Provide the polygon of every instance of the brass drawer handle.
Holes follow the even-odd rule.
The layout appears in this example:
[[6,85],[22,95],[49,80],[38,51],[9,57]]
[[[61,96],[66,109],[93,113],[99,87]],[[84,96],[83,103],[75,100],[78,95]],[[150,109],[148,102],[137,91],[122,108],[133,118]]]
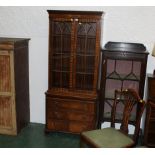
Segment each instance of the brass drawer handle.
[[79,21],[76,17],[75,21],[78,22]]

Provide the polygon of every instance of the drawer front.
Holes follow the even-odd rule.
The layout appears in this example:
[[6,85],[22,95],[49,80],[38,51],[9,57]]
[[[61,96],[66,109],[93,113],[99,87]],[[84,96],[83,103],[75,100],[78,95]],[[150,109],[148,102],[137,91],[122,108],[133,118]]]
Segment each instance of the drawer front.
[[64,110],[66,111],[62,110],[56,111],[54,110],[50,109],[49,108],[48,113],[49,118],[52,118],[64,120],[77,121],[79,121],[88,122],[86,121],[90,122],[95,120],[94,115],[88,115],[81,113],[80,113],[76,111],[68,111]]
[[56,131],[68,132],[75,133],[79,133],[83,131],[91,130],[95,128],[96,117],[95,112],[95,103],[93,102],[82,101],[78,100],[60,99],[48,97],[46,99],[46,124],[47,130]]
[[55,110],[59,110],[62,109],[67,110],[71,110],[80,111],[84,113],[95,114],[95,104],[94,102],[90,102],[77,100],[59,99],[47,97],[47,103],[48,108]]
[[83,131],[87,131],[93,129],[94,129],[95,124],[94,122],[88,123],[78,122],[74,121],[76,122],[70,121],[65,121],[53,119],[48,119],[47,128],[49,130],[57,131],[68,132],[75,133],[79,133]]

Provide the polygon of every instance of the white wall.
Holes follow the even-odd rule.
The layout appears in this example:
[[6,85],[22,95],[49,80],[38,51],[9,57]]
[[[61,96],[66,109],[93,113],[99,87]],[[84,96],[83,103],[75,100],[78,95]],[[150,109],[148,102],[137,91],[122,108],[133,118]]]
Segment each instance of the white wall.
[[[0,37],[15,37],[30,38],[29,49],[29,60],[30,94],[30,114],[31,122],[45,123],[45,96],[44,94],[47,89],[48,83],[48,73],[47,69],[48,65],[48,16],[47,9],[56,10],[56,9],[63,10],[80,10],[105,11],[104,24],[102,46],[108,41],[114,41],[137,42],[142,43],[146,45],[146,46],[150,53],[155,42],[155,7],[107,7],[103,6],[97,7],[75,7],[77,6],[69,7],[56,7],[52,6],[50,7],[0,7]],[[155,67],[155,58],[152,58],[152,56],[149,56],[148,63],[147,72],[151,73]]]

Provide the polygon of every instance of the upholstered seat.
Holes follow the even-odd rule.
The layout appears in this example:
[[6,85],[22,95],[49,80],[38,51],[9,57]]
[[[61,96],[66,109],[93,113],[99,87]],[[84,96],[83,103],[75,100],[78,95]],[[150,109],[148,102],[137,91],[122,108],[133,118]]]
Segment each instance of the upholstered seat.
[[[86,144],[91,147],[108,148],[117,148],[128,147],[132,147],[136,145],[138,141],[138,138],[140,130],[140,125],[141,117],[143,113],[145,106],[145,102],[142,100],[140,98],[136,91],[132,89],[127,89],[129,90],[121,91],[116,90],[115,93],[115,97],[113,106],[111,114],[111,127],[107,128],[99,129],[90,131],[86,131],[81,133],[81,146],[82,148],[83,144]],[[122,120],[121,125],[119,130],[115,128],[116,109],[118,108],[116,108],[120,101],[124,103],[124,109],[122,112]],[[132,119],[132,123],[134,118],[135,120],[133,124],[135,127],[134,134],[131,136],[129,136],[128,131],[129,131],[128,128],[129,123]],[[136,116],[132,117],[131,114],[132,110],[135,105],[138,109],[136,115]]]
[[91,131],[83,132],[82,135],[83,137],[88,138],[88,139],[93,145],[93,142],[96,146],[97,147],[114,148],[129,147],[134,144],[134,141],[129,137],[125,135],[118,130],[117,130],[114,128],[103,128],[105,129],[100,129]]

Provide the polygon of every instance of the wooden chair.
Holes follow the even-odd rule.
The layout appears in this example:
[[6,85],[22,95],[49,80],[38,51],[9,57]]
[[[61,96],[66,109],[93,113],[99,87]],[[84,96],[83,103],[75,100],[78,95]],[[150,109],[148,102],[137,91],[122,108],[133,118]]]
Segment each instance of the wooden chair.
[[[145,107],[145,103],[144,101],[140,99],[139,95],[132,89],[128,89],[124,91],[120,91],[116,90],[115,92],[115,96],[114,103],[112,108],[111,117],[111,127],[107,128],[100,129],[89,131],[82,132],[80,136],[80,146],[83,147],[84,145],[85,144],[89,146],[89,147],[106,148],[114,148],[129,147],[133,147],[137,144],[138,140],[139,133],[140,131],[140,127],[141,117]],[[124,104],[124,109],[122,113],[122,118],[121,125],[119,130],[115,128],[115,117],[117,116],[116,111],[117,106],[119,102],[123,102]],[[128,126],[130,122],[132,122],[131,118],[131,113],[133,109],[136,105],[138,110],[136,114],[134,123],[133,123],[135,127],[134,133],[132,136],[128,134]]]

